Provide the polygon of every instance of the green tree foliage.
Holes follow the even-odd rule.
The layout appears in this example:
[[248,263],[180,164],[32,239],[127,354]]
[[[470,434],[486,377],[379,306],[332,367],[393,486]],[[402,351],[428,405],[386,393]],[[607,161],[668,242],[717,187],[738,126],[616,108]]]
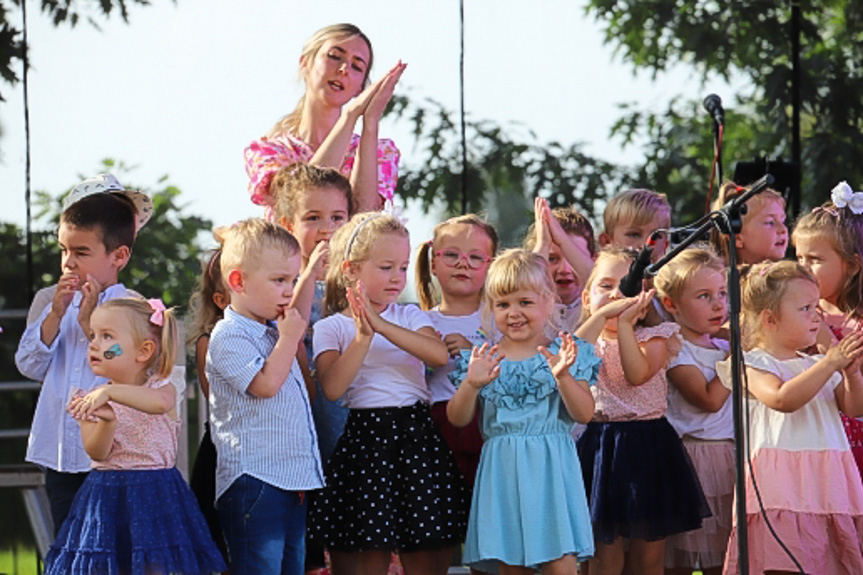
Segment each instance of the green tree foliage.
[[[600,216],[605,200],[630,178],[628,170],[584,154],[580,144],[540,143],[533,132],[520,124],[501,126],[491,121],[468,118],[466,122],[467,157],[466,187],[468,212],[488,211],[489,218],[497,227],[504,245],[518,244],[528,224],[532,221],[533,199],[536,195],[547,197],[553,206],[576,204],[586,215],[596,218]],[[462,208],[462,154],[460,132],[455,113],[429,98],[420,102],[403,96],[395,96],[389,113],[411,125],[417,147],[425,159],[417,166],[408,166],[399,176],[399,196],[407,200],[419,201],[425,210],[442,205],[448,215],[460,213]]]
[[[587,10],[604,29],[605,39],[633,69],[648,69],[659,82],[666,67],[680,63],[694,65],[704,80],[713,77],[744,77],[750,80],[733,99],[726,97],[726,107],[735,112],[726,115],[725,162],[731,167],[735,161],[749,161],[755,156],[790,159],[792,135],[792,3],[773,1],[717,2],[710,0],[655,0],[648,2],[590,0]],[[858,160],[863,154],[863,67],[863,3],[853,0],[802,0],[795,3],[800,10],[802,181],[803,204],[810,206],[824,200],[837,181],[863,182],[863,165]],[[673,101],[665,111],[652,112],[630,109],[613,130],[625,142],[646,136],[646,158],[638,173],[652,180],[656,189],[669,192],[673,199],[682,186],[691,188],[684,204],[691,207],[707,187],[710,153],[694,154],[693,144],[709,136],[708,123],[698,103]]]
[[[129,7],[135,5],[148,5],[150,0],[40,0],[41,13],[51,18],[54,25],[67,24],[73,27],[83,18],[98,29],[98,20],[110,17],[117,13],[124,22],[128,22]],[[7,82],[13,84],[20,79],[15,69],[16,63],[23,59],[22,21],[20,7],[22,0],[0,0],[0,76]],[[4,100],[0,92],[0,101]],[[27,13],[32,18],[35,14]]]

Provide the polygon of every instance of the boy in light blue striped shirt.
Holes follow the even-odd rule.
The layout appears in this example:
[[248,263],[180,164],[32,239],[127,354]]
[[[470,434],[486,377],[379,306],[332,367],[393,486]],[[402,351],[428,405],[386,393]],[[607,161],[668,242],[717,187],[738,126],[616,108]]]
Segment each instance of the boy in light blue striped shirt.
[[222,246],[221,272],[231,291],[231,304],[212,332],[205,368],[210,385],[210,419],[218,458],[216,478],[217,506],[228,549],[230,567],[232,574],[303,573],[306,506],[304,491],[321,488],[324,481],[308,394],[295,355],[306,330],[306,320],[290,305],[300,266],[300,246],[289,232],[265,220],[251,219],[215,231]]

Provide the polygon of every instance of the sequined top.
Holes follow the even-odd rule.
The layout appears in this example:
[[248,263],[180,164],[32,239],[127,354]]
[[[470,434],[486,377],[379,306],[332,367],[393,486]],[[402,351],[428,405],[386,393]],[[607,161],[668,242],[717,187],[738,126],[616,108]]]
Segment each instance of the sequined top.
[[[667,391],[666,366],[662,367],[646,382],[638,386],[631,385],[626,381],[621,363],[619,341],[599,338],[596,345],[597,355],[602,358],[597,385],[591,388],[596,403],[594,419],[598,421],[627,421],[657,419],[664,416],[666,409],[666,395]],[[674,323],[666,322],[653,327],[636,328],[635,333],[636,340],[640,343],[656,338],[668,339],[667,363],[671,362],[678,354],[682,346],[679,334],[679,326]]]
[[[149,414],[128,406],[113,402],[109,402],[116,415],[117,423],[112,446],[107,458],[102,461],[92,461],[92,468],[105,470],[132,469],[151,469],[170,468],[175,465],[180,420],[172,418],[168,413],[160,414]],[[143,386],[156,389],[172,384],[170,380],[152,377]]]

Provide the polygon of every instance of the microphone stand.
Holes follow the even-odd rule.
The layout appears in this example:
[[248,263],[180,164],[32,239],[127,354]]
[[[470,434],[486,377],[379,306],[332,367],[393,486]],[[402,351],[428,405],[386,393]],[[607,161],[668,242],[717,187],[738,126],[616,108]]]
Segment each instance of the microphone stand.
[[705,237],[714,226],[729,238],[729,267],[728,282],[732,391],[733,423],[735,443],[737,536],[738,540],[738,562],[741,575],[749,575],[745,475],[746,460],[744,447],[743,402],[740,359],[742,355],[739,317],[741,309],[740,294],[740,278],[736,260],[735,236],[742,228],[741,216],[745,213],[747,200],[773,184],[773,177],[767,174],[751,185],[748,191],[729,202],[719,210],[701,219],[705,221],[688,237],[655,263],[648,266],[645,270],[645,278],[654,277],[663,266],[692,244]]
[[719,186],[723,180],[723,171],[722,154],[723,138],[720,138],[720,127],[721,125],[714,115],[712,122],[713,128],[714,148],[714,152],[716,160],[717,174],[717,181]]

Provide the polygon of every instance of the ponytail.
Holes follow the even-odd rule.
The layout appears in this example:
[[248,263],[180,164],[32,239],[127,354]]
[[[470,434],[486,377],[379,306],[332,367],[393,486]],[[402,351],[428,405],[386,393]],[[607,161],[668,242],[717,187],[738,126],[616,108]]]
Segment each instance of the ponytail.
[[432,281],[430,260],[433,241],[427,241],[420,245],[415,263],[415,278],[417,293],[419,298],[420,308],[424,311],[428,311],[438,304],[439,300],[439,294],[437,294]]
[[167,378],[171,375],[176,358],[177,350],[178,330],[176,316],[174,308],[166,309],[162,314],[163,318],[158,353],[154,362],[155,373],[161,378]]

